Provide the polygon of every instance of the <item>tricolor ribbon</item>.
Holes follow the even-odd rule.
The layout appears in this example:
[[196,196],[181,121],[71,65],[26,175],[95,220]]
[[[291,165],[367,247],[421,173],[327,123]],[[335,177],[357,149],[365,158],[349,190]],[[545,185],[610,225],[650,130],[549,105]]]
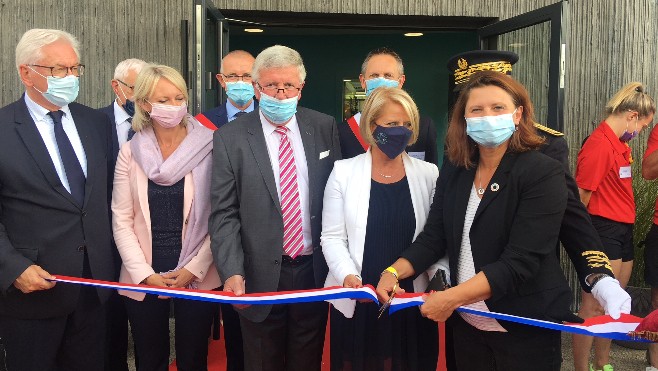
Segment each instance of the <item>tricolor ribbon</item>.
[[[285,304],[322,301],[338,299],[368,299],[378,302],[375,290],[370,284],[357,289],[336,286],[318,289],[264,293],[251,293],[238,296],[228,292],[159,287],[143,285],[112,282],[64,276],[56,276],[52,281],[151,294],[184,299],[222,303],[252,305],[275,304]],[[493,312],[487,312],[460,306],[456,311],[512,322],[565,332],[621,340],[647,342],[646,340],[633,338],[627,334],[636,329],[642,319],[628,314],[624,314],[616,321],[609,316],[600,316],[587,319],[583,324],[569,323],[564,324]],[[401,309],[424,304],[423,293],[406,293],[395,296],[389,310],[391,314]]]

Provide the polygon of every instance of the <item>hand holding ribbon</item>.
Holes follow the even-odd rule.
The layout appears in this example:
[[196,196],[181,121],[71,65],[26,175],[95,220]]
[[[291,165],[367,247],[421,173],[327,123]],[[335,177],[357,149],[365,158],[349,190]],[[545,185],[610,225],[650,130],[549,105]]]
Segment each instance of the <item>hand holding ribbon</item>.
[[611,277],[607,276],[597,281],[592,290],[592,294],[605,310],[605,314],[609,314],[614,319],[619,319],[622,313],[629,314],[631,309],[631,297],[620,285],[619,281]]

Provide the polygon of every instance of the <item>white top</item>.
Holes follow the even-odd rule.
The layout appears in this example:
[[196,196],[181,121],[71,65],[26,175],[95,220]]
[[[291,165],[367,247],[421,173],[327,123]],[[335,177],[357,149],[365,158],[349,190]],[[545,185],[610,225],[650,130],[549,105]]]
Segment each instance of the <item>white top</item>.
[[[31,100],[28,94],[24,94],[26,104],[29,112],[44,142],[62,184],[70,194],[70,188],[69,184],[60,155],[54,132],[54,124],[52,119],[48,114],[50,111]],[[64,114],[62,118],[62,125],[65,132],[68,137],[84,173],[85,177],[87,176],[87,162],[86,155],[71,113],[68,105],[59,108]]]
[[[461,284],[475,276],[475,270],[470,241],[470,231],[476,212],[481,200],[478,196],[474,184],[471,191],[466,211],[460,251],[458,263],[458,284]],[[471,314],[459,312],[460,316],[467,322],[478,329],[484,331],[489,331],[508,332],[495,319],[483,317]],[[480,301],[464,306],[466,307],[489,312],[489,309],[484,301]]]
[[132,117],[115,101],[113,105],[116,130],[119,147],[120,149],[127,141],[127,137],[131,126],[131,122],[127,121]]
[[[285,126],[288,128],[287,134],[292,147],[295,160],[298,187],[300,199],[300,205],[302,216],[302,224],[304,248],[300,255],[309,255],[313,253],[312,239],[310,219],[310,206],[309,185],[308,168],[300,130],[294,114],[292,118]],[[279,160],[279,153],[280,135],[275,132],[276,126],[272,124],[259,112],[261,124],[267,145],[270,161],[272,168],[279,198],[281,200]]]

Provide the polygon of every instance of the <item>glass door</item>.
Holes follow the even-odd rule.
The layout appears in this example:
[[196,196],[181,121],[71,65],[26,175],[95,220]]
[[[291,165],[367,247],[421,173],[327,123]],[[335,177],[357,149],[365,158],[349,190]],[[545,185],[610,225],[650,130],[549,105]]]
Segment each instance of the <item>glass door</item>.
[[478,30],[482,49],[511,51],[519,55],[519,60],[513,67],[512,76],[525,85],[529,92],[535,108],[536,122],[560,131],[564,129],[563,105],[564,101],[564,73],[566,44],[562,26],[565,15],[566,7],[565,3],[561,2],[486,26]]
[[228,23],[219,11],[206,0],[196,0],[195,5],[194,30],[195,52],[193,66],[193,77],[191,84],[193,93],[191,97],[192,101],[192,113],[196,114],[217,106],[225,101],[225,97],[222,93],[215,76],[220,72],[221,58],[228,53],[229,48],[228,44],[229,34]]

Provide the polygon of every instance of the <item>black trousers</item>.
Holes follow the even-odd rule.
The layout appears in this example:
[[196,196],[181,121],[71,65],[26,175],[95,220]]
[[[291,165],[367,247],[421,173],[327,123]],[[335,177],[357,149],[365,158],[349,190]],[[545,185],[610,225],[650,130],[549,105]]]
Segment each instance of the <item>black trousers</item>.
[[83,286],[80,291],[77,307],[73,312],[66,316],[43,319],[22,319],[0,316],[0,333],[6,349],[6,363],[8,371],[104,371],[105,333],[105,319],[104,306],[100,304],[95,288]]
[[[328,304],[324,302],[274,305],[270,313],[263,322],[256,323],[240,317],[243,339],[245,358],[245,369],[249,371],[320,371],[328,309]],[[309,289],[315,288],[312,258],[306,258],[303,262],[299,263],[282,262],[278,291]]]
[[107,345],[105,357],[105,371],[128,371],[127,351],[128,345],[128,318],[122,296],[115,291],[111,295],[106,304],[107,330],[106,341],[107,339]]
[[215,311],[212,303],[180,299],[159,299],[153,295],[147,295],[144,301],[138,301],[128,298],[124,298],[137,355],[137,371],[167,371],[169,364],[170,339],[169,318],[171,300],[174,306],[176,362],[178,371],[207,371],[208,344],[211,328],[213,314]]
[[559,371],[561,366],[561,335],[559,331],[536,328],[529,329],[525,334],[513,334],[506,332],[497,332],[481,331],[466,322],[455,312],[450,318],[453,334],[453,341],[457,370],[497,370],[501,371],[516,370],[551,371]]
[[219,304],[220,308],[222,323],[224,330],[225,345],[227,360],[227,371],[244,371],[244,358],[242,333],[240,323],[240,318],[237,312],[231,304]]

